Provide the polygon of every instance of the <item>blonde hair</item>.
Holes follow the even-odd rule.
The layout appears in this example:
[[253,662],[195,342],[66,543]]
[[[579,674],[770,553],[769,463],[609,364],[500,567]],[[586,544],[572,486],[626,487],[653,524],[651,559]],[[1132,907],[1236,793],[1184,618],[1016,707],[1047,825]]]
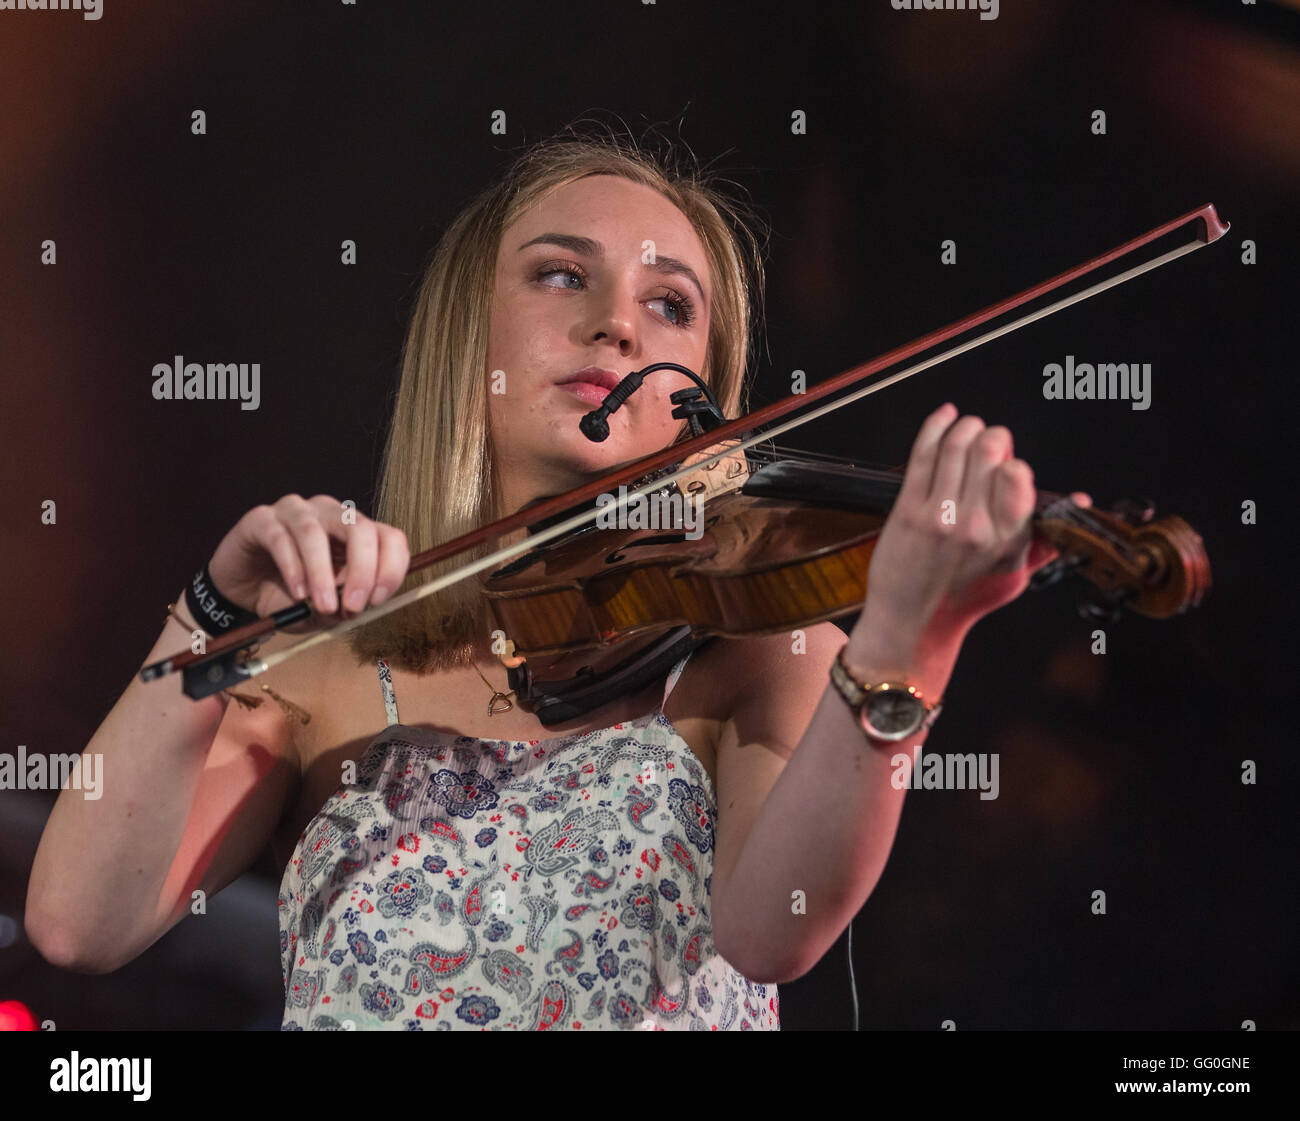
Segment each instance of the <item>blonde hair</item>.
[[[402,351],[400,384],[384,454],[374,518],[404,530],[413,555],[491,520],[497,513],[488,413],[486,364],[497,255],[503,234],[519,216],[556,188],[593,175],[616,175],[657,190],[687,217],[704,247],[713,287],[706,361],[701,374],[729,419],[747,408],[748,361],[760,327],[766,224],[745,204],[719,190],[716,179],[695,166],[681,171],[671,146],[662,156],[611,130],[592,133],[573,125],[523,151],[502,178],[468,203],[443,234],[425,270]],[[351,632],[350,643],[358,662],[382,657],[397,667],[423,673],[469,663],[475,634],[487,634],[477,578],[471,577]],[[497,541],[407,576],[403,591],[501,546]]]

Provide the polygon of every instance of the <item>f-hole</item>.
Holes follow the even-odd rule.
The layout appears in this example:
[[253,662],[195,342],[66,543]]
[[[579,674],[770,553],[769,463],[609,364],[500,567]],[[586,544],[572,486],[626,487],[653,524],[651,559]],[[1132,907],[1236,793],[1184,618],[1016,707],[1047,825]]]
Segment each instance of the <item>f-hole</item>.
[[636,539],[607,555],[605,559],[605,564],[616,564],[625,559],[627,554],[622,550],[658,545],[683,543],[687,539],[683,533],[668,533]]

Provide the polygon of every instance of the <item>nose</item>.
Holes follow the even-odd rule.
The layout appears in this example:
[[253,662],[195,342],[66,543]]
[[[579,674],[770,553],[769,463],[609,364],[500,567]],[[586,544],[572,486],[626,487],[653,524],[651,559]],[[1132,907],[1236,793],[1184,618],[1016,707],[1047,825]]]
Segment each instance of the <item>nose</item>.
[[633,291],[615,286],[589,304],[590,317],[583,330],[585,343],[611,342],[618,347],[621,355],[628,355],[634,352],[638,344],[637,325],[638,305]]

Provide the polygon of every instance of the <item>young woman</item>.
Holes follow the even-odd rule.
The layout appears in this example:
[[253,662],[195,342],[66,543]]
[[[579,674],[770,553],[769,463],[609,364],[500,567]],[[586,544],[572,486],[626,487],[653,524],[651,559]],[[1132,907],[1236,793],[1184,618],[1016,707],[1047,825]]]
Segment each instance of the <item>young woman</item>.
[[[507,699],[506,674],[471,580],[285,663],[237,692],[190,702],[176,680],[130,685],[89,743],[111,777],[99,802],[60,795],[39,847],[28,892],[27,930],[46,958],[69,969],[107,973],[138,956],[189,911],[195,890],[213,897],[271,844],[284,870],[279,903],[288,1029],[778,1028],[777,984],[803,975],[837,938],[873,890],[889,854],[905,794],[891,782],[892,758],[920,746],[969,627],[1018,595],[1052,550],[1031,543],[1032,471],[1013,454],[1011,433],[943,404],[919,428],[900,494],[870,563],[868,597],[850,636],[827,622],[794,634],[709,642],[646,688],[553,729]],[[374,521],[329,496],[290,495],[247,512],[220,542],[202,579],[237,609],[264,615],[309,596],[319,613],[353,615],[402,587],[411,553],[669,445],[683,433],[668,397],[689,380],[670,370],[652,376],[612,419],[607,441],[589,442],[577,422],[625,374],[655,361],[677,362],[703,376],[730,417],[739,412],[763,268],[756,237],[739,210],[711,186],[614,140],[564,137],[534,147],[452,224],[430,264],[413,315]],[[831,681],[837,655],[854,682],[912,687],[921,698],[859,708],[851,683]],[[186,646],[201,622],[180,596],[147,662]],[[897,720],[916,730],[899,740],[883,738]],[[955,525],[940,515],[944,501],[956,501]]]

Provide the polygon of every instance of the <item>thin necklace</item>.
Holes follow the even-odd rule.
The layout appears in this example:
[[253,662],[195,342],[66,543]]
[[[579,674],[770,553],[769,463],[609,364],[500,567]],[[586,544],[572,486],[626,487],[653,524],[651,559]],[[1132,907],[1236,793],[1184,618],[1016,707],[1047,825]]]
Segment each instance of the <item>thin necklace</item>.
[[[514,695],[514,691],[504,692],[495,689],[475,663],[471,663],[489,689],[493,691],[488,707],[488,716],[494,715],[498,712],[507,712],[513,709],[513,703],[509,698]],[[502,702],[504,707],[496,708],[498,701]]]

